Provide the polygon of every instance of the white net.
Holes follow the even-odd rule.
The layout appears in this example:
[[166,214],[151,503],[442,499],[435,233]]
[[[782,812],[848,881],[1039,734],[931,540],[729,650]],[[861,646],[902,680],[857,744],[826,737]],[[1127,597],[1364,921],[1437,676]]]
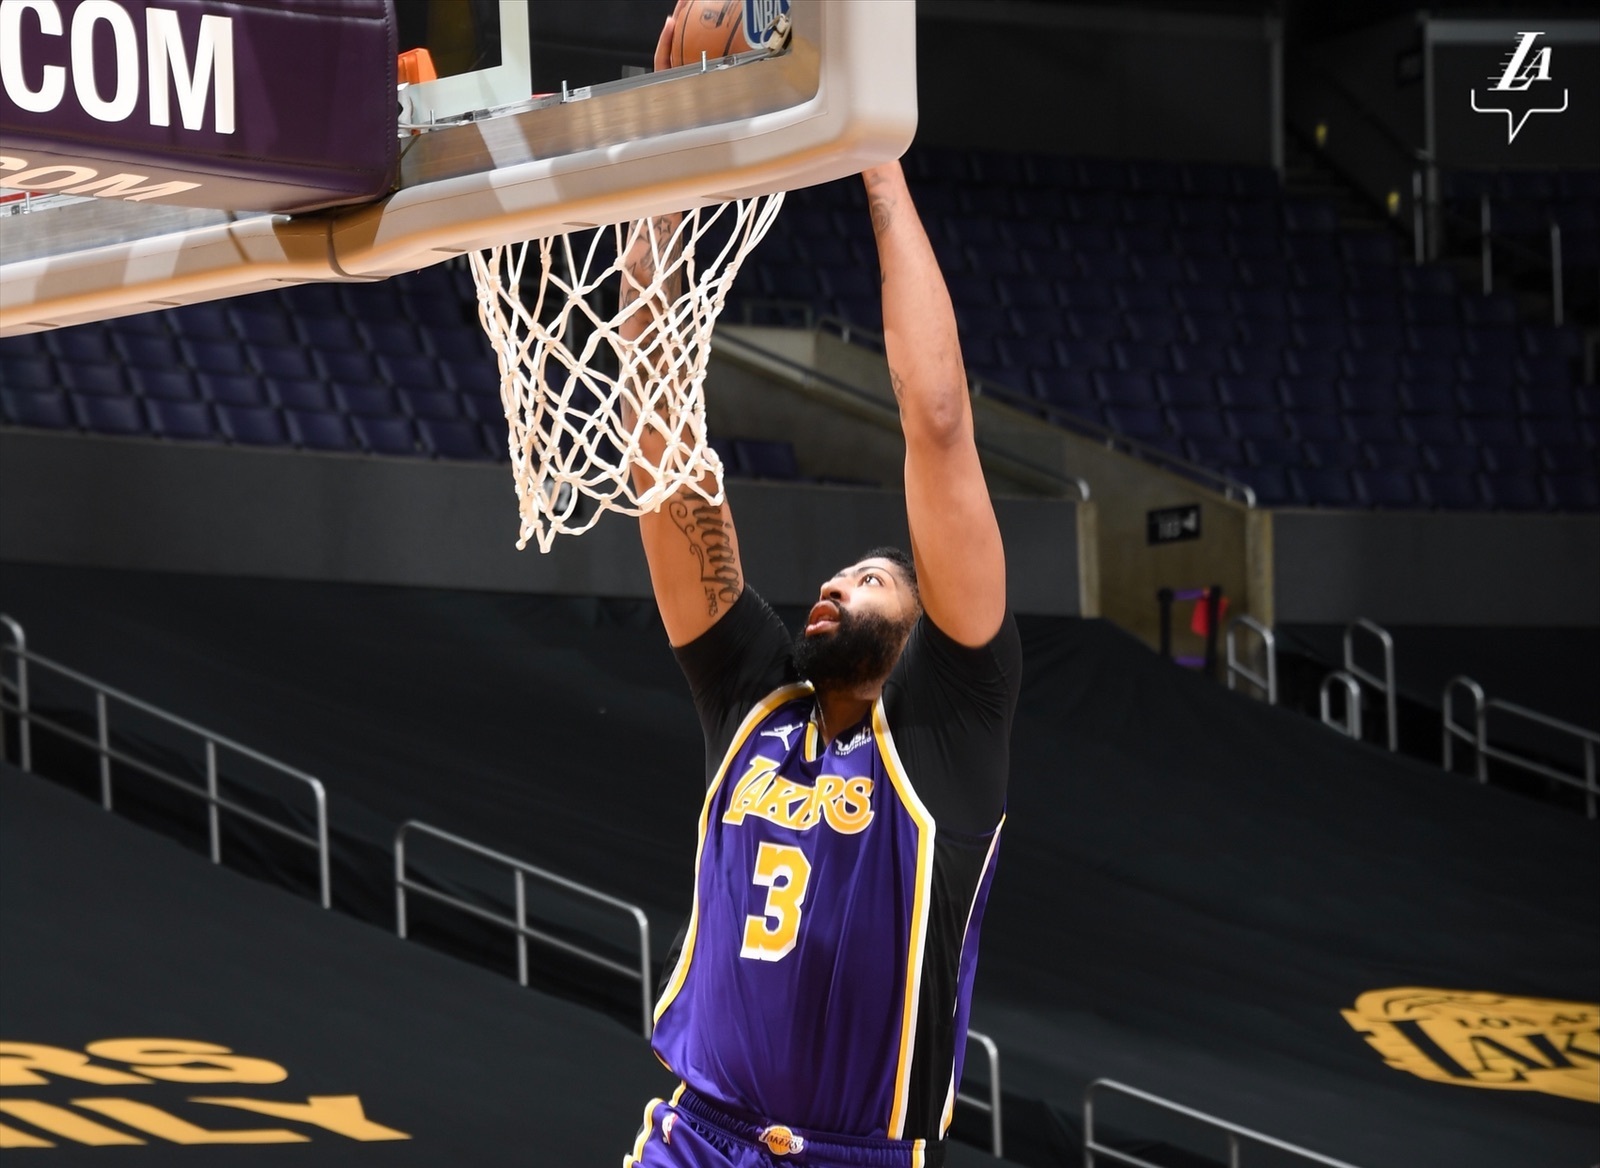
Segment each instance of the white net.
[[706,434],[704,384],[714,326],[740,265],[772,224],[784,197],[778,192],[689,211],[490,249],[471,256],[481,323],[497,352],[521,524],[518,549],[532,538],[547,553],[557,535],[586,532],[606,510],[637,516],[652,511],[685,486],[713,505],[722,502],[722,465]]

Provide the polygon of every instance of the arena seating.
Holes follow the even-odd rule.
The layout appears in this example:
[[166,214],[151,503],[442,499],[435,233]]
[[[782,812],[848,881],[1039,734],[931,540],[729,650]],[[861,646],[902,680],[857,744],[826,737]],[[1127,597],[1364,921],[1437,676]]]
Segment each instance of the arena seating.
[[[1266,505],[1573,511],[1600,508],[1600,392],[1578,382],[1579,330],[1523,322],[1510,295],[1481,296],[1460,288],[1452,267],[1407,263],[1395,234],[1342,228],[1331,203],[1285,194],[1268,168],[919,150],[906,159],[915,194],[950,286],[970,370],[987,383],[1249,482]],[[481,460],[505,457],[496,365],[473,320],[474,290],[464,268],[440,266],[375,284],[305,286],[0,341],[0,422],[17,426],[389,456]],[[728,318],[786,323],[829,314],[870,329],[881,329],[871,232],[860,182],[850,180],[796,192],[736,286]],[[1541,196],[1572,221],[1578,247],[1594,245],[1581,220],[1589,176],[1505,178],[1507,206],[1532,207]],[[727,435],[733,473],[766,478],[796,478],[792,446],[740,446]]]

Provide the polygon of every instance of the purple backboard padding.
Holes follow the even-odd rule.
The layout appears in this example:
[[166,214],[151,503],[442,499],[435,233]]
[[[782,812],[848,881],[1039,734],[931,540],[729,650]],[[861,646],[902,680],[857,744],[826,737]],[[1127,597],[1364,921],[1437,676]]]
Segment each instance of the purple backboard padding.
[[[98,121],[81,107],[71,69],[72,22],[83,0],[60,0],[61,35],[44,35],[34,10],[22,12],[20,46],[27,85],[40,88],[46,66],[65,67],[64,95],[51,111],[27,112],[0,86],[0,154],[25,159],[30,170],[47,165],[76,165],[96,170],[100,180],[122,172],[148,176],[148,185],[177,179],[199,183],[199,187],[149,202],[253,211],[296,212],[377,199],[391,191],[398,177],[397,101],[397,32],[392,0],[121,0],[137,37],[138,100],[122,122]],[[174,82],[165,74],[171,125],[152,126],[147,59],[147,9],[176,11],[190,71],[194,69],[202,17],[213,16],[232,20],[235,131],[217,133],[215,94],[209,91],[198,128],[185,128]],[[109,22],[95,24],[96,91],[104,100],[116,93],[114,37]],[[14,169],[0,175],[0,185],[25,172]]]

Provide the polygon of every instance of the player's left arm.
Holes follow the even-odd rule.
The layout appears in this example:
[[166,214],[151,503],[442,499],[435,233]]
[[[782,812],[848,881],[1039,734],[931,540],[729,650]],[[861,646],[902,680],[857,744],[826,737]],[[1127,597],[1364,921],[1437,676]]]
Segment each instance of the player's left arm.
[[880,263],[886,351],[906,445],[905,484],[912,547],[924,610],[935,625],[953,640],[973,648],[990,642],[1002,626],[1006,605],[1005,561],[1000,533],[978,455],[971,406],[950,297],[927,236],[911,200],[900,165],[896,161],[864,173]]

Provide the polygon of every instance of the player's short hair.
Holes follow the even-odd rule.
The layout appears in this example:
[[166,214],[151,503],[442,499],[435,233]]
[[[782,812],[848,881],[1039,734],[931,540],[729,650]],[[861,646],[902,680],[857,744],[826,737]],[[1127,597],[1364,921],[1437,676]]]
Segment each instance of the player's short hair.
[[892,546],[879,546],[867,550],[854,562],[859,563],[867,559],[877,558],[889,561],[899,570],[920,605],[920,592],[915,565],[912,557],[900,548]]

